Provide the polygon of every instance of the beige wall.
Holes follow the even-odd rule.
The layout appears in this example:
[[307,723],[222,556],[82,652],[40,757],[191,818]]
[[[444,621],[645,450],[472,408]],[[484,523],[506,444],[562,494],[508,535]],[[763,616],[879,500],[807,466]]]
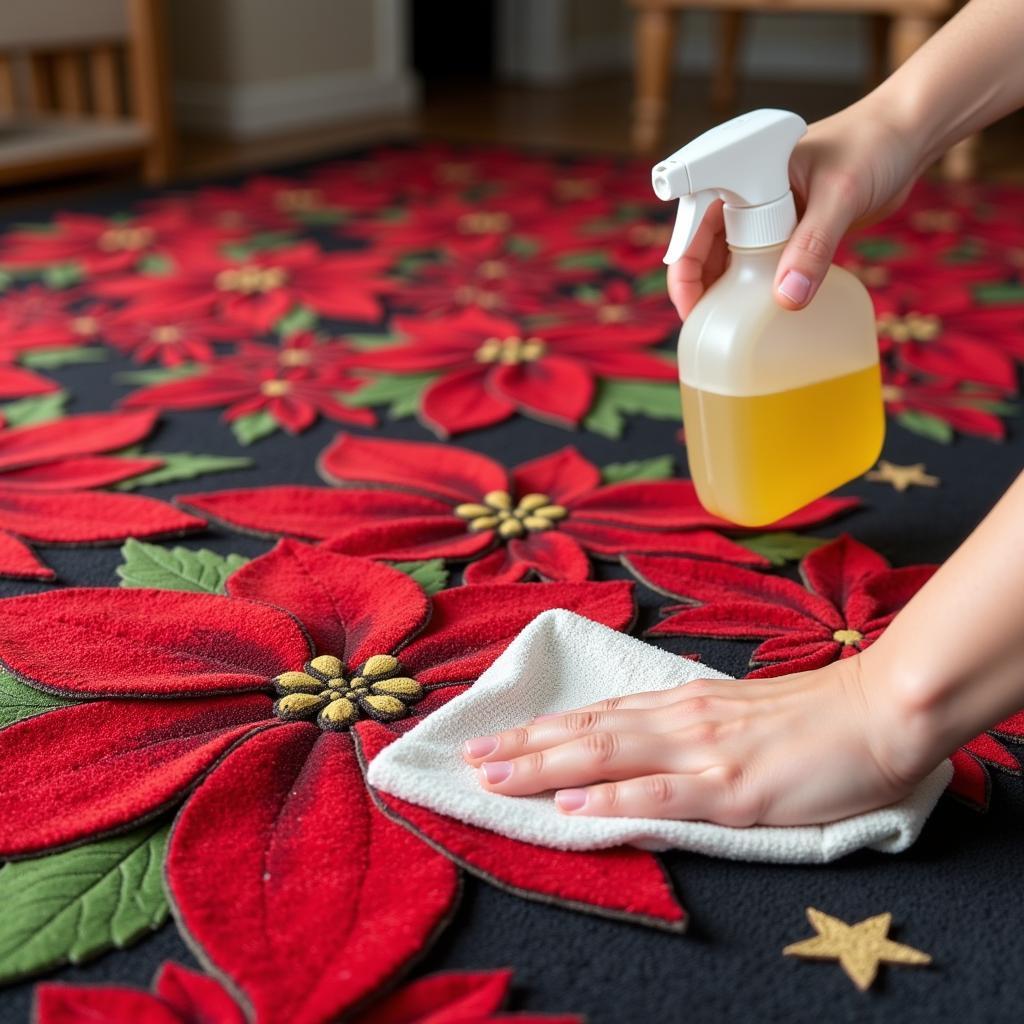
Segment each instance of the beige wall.
[[334,72],[366,70],[372,66],[374,55],[374,0],[175,0],[169,7],[173,61],[176,79],[189,82],[218,83],[261,83]]
[[567,30],[569,38],[574,42],[592,39],[603,39],[620,32],[629,32],[632,23],[631,15],[623,0],[570,0],[568,11],[568,21]]

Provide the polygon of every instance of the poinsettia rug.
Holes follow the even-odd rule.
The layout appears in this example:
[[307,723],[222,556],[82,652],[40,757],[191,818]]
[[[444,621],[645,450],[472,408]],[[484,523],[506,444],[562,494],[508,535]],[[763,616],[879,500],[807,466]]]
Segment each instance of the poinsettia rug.
[[[825,664],[869,645],[1013,479],[1023,460],[1016,406],[1024,348],[1024,192],[1007,188],[921,185],[899,215],[849,241],[840,258],[870,285],[877,307],[891,426],[879,470],[764,531],[740,531],[702,511],[687,479],[672,349],[676,326],[660,261],[672,212],[652,197],[644,163],[426,145],[386,148],[276,174],[160,193],[116,197],[7,224],[0,245],[0,861],[0,1021],[49,1023],[110,1022],[449,1022],[494,1020],[627,1021],[1007,1019],[1024,1000],[1015,947],[1024,804],[1019,764],[1024,716],[1014,716],[957,752],[954,781],[917,845],[899,857],[865,853],[826,867],[755,866],[627,849],[567,854],[500,838],[368,790],[364,768],[396,736],[472,683],[527,621],[546,608],[565,607],[739,677],[766,677]],[[836,967],[782,958],[783,947],[805,936],[808,905],[851,922],[891,911],[897,937],[933,955],[931,970],[891,970],[870,994],[859,993]]]

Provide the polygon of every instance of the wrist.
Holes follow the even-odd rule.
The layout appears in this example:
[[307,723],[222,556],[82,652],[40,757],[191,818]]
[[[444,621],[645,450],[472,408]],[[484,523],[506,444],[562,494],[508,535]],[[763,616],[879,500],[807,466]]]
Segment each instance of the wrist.
[[860,101],[864,104],[865,112],[876,122],[887,126],[908,155],[912,166],[912,177],[917,178],[947,148],[942,135],[942,121],[936,118],[936,105],[911,76],[903,76],[897,72]]

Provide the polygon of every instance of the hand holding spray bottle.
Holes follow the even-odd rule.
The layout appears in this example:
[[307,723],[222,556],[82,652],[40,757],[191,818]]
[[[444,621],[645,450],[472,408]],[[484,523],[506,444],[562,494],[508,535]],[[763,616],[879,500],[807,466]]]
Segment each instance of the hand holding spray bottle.
[[779,257],[797,222],[788,175],[789,156],[807,126],[801,118],[787,111],[762,109],[737,117],[701,135],[652,169],[653,189],[662,200],[679,199],[677,219],[665,262],[671,265],[686,252],[710,204],[722,198],[730,266],[694,307],[679,335],[679,368],[690,471],[702,504],[713,513],[741,525],[758,526],[772,523],[868,470],[881,454],[885,425],[875,319],[870,297],[858,278],[832,265],[813,300],[802,311],[785,311],[774,301],[773,283]]

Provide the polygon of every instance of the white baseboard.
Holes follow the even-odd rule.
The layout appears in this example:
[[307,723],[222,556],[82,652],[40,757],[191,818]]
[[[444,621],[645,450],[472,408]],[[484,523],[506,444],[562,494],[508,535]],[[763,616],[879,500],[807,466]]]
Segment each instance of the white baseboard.
[[420,97],[419,83],[415,76],[399,72],[385,75],[372,71],[323,74],[279,81],[244,85],[179,82],[174,85],[175,108],[180,126],[204,132],[213,132],[235,138],[255,138],[318,125],[377,116],[394,116],[408,113],[418,105]]

